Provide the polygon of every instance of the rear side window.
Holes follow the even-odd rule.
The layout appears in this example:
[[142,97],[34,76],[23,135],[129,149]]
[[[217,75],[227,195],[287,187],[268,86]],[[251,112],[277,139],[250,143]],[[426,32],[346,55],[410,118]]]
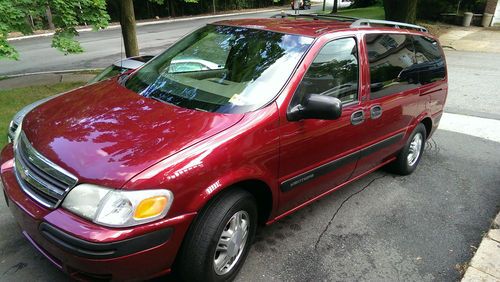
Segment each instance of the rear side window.
[[344,38],[332,41],[328,43],[323,47],[310,66],[296,92],[292,102],[292,106],[299,104],[306,94],[317,94],[335,97],[346,103],[357,100],[358,94],[358,79],[359,71],[358,52],[356,40],[353,38]]
[[375,99],[396,93],[409,90],[418,87],[418,73],[414,71],[415,63],[415,58],[413,42],[410,36],[399,34],[370,34],[365,36],[369,60],[370,74],[371,80],[370,84],[371,92],[371,99]]
[[446,73],[446,69],[444,57],[438,43],[434,40],[430,38],[422,36],[412,36],[415,48],[416,66],[415,68],[418,70],[420,83],[422,84],[426,84],[445,79]]

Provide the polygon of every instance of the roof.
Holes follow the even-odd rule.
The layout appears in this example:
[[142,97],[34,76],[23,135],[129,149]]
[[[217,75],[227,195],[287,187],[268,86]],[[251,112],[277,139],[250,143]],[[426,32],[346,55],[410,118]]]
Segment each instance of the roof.
[[271,31],[285,33],[301,35],[312,37],[316,37],[329,32],[342,29],[348,29],[353,22],[346,22],[334,20],[324,20],[318,19],[316,20],[304,18],[288,18],[256,18],[248,19],[226,20],[213,23],[219,25],[237,26]]

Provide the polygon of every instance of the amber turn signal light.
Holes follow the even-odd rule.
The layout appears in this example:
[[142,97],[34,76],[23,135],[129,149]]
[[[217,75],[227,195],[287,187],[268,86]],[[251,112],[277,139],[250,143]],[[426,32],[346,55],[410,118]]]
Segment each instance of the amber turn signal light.
[[163,196],[155,196],[157,197],[153,197],[142,200],[137,206],[134,213],[134,218],[138,219],[142,219],[156,216],[160,214],[164,211],[167,206],[168,201],[167,197]]

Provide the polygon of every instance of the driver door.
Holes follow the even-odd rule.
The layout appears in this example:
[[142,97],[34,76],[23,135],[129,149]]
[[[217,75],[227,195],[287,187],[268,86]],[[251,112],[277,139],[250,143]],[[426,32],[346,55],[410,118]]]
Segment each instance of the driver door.
[[300,103],[307,94],[318,94],[332,96],[340,99],[343,103],[343,109],[341,117],[335,120],[304,119],[297,121],[289,121],[286,116],[281,118],[280,127],[280,213],[283,213],[321,194],[326,192],[348,180],[355,168],[357,160],[355,152],[360,144],[360,138],[365,117],[359,99],[359,80],[360,74],[358,45],[355,37],[347,37],[327,42],[321,49],[310,66],[293,96],[289,109]]

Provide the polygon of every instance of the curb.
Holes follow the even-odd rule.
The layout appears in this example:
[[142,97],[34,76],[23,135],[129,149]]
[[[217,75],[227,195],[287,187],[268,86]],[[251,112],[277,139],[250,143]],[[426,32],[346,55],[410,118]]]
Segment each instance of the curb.
[[[156,21],[144,22],[140,22],[136,24],[137,27],[144,26],[160,24],[185,21],[205,19],[231,16],[251,14],[271,12],[274,11],[282,11],[285,7],[284,5],[283,7],[277,8],[254,11],[243,12],[223,14],[210,15],[206,16],[198,16],[173,19],[160,20]],[[16,41],[26,39],[51,36],[55,34],[55,32],[51,32],[47,33],[22,36],[18,37],[8,38],[7,41]],[[111,25],[102,30],[109,30],[118,29],[122,27],[118,24],[114,25]],[[86,32],[94,30],[90,28],[85,28],[77,29],[77,32]]]
[[0,80],[0,89],[14,89],[27,87],[55,85],[60,83],[64,83],[79,82],[86,83],[90,80],[95,77],[95,74],[82,72],[78,73],[78,72],[63,73],[59,72],[60,73],[49,73],[35,74],[28,76],[23,76],[13,77],[5,79]]
[[103,68],[91,68],[87,69],[70,69],[66,70],[46,71],[38,72],[26,73],[7,75],[0,75],[1,79],[7,79],[19,77],[30,76],[36,75],[55,74],[78,73],[83,72],[87,72],[98,71],[103,70]]
[[500,212],[492,222],[491,228],[488,233],[484,236],[465,273],[461,281],[463,282],[484,281],[500,281]]

